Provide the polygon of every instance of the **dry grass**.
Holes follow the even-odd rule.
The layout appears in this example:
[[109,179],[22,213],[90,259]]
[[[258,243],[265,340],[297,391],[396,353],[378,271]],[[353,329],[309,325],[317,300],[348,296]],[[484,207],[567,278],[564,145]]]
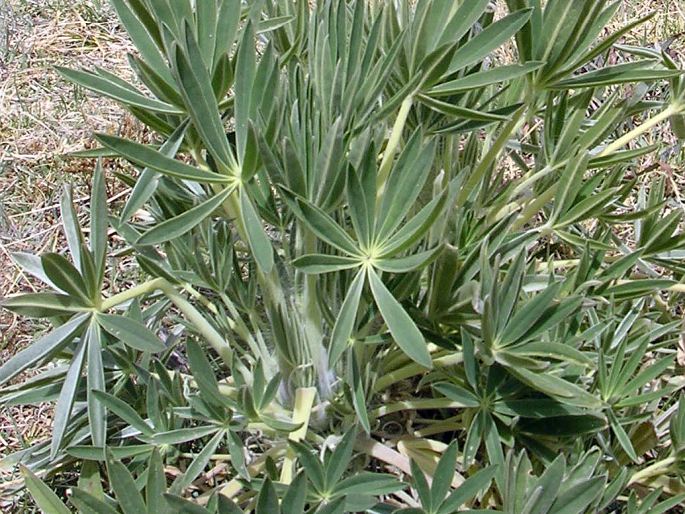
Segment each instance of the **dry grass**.
[[[71,160],[64,155],[93,145],[92,133],[96,131],[134,133],[139,130],[133,118],[114,103],[83,92],[60,78],[52,67],[56,65],[90,68],[100,66],[124,76],[130,75],[125,57],[132,47],[105,0],[0,0],[0,297],[40,287],[32,278],[25,275],[13,264],[10,254],[17,251],[40,252],[61,250],[63,244],[59,229],[59,198],[64,184],[74,184],[80,216],[87,216],[88,180],[93,163]],[[649,24],[632,34],[627,42],[646,45],[667,44],[674,57],[685,63],[685,4],[680,0],[626,0],[615,22],[617,26],[654,9],[658,14]],[[49,435],[51,411],[47,404],[0,410],[0,457],[18,449]],[[0,364],[44,328],[0,311]],[[683,177],[681,152],[673,152],[660,158],[654,173],[667,173],[676,193]],[[0,511],[17,511],[21,507],[9,500],[4,503],[0,495]],[[654,134],[654,138],[672,139],[666,128],[665,134]]]
[[[87,216],[88,182],[93,163],[69,159],[65,154],[93,145],[92,133],[98,131],[131,133],[136,129],[133,118],[113,102],[84,93],[62,79],[54,70],[55,65],[90,68],[100,66],[127,75],[126,53],[133,49],[110,9],[94,0],[71,2],[64,0],[0,0],[0,163],[0,297],[22,291],[31,291],[41,286],[35,280],[21,272],[11,260],[10,253],[19,251],[34,252],[59,251],[63,246],[59,225],[59,200],[64,184],[73,184],[80,215]],[[44,404],[0,410],[0,456],[9,454],[48,436],[51,422],[51,406]],[[28,343],[43,328],[2,311],[0,315],[0,363]],[[0,511],[16,510],[19,506],[0,500]]]

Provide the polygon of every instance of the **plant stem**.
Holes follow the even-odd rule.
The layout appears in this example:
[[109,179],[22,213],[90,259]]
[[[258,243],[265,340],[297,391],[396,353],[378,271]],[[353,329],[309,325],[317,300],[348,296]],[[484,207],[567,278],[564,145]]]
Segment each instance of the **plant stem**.
[[[231,363],[233,353],[229,345],[219,333],[202,315],[199,311],[182,296],[178,292],[175,287],[164,278],[156,278],[106,299],[102,303],[101,310],[105,311],[139,296],[159,290],[163,292],[176,306],[193,325],[195,329],[199,332],[227,364]],[[202,296],[197,291],[195,295]]]
[[[298,442],[305,438],[307,433],[309,421],[314,401],[317,391],[315,387],[309,387],[305,388],[297,388],[296,393],[292,422],[297,423],[302,423],[301,427],[290,433],[289,440]],[[294,473],[295,455],[293,450],[289,448],[286,453],[281,472],[281,482],[285,484],[290,484]]]
[[182,296],[168,283],[161,288],[165,294],[176,306],[193,325],[195,329],[204,336],[207,341],[219,355],[225,363],[230,365],[232,361],[232,350],[230,346],[218,332],[207,320],[202,314],[198,311]]
[[405,456],[383,444],[380,443],[370,438],[359,438],[355,446],[356,449],[372,457],[396,467],[411,477],[412,473],[409,459]]
[[522,107],[512,115],[511,119],[502,129],[495,140],[482,157],[478,165],[470,174],[457,196],[456,204],[461,207],[468,199],[472,192],[478,185],[505,147],[511,134],[518,130],[524,121],[523,114],[526,108]]
[[[322,356],[325,349],[323,345],[323,341],[321,313],[318,302],[318,287],[319,283],[317,275],[308,274],[303,277],[303,304],[304,332],[306,336],[310,358],[313,360],[315,368],[321,373],[325,373],[325,370],[320,369],[320,363],[328,360]],[[308,229],[304,229],[303,237],[304,253],[309,254],[316,253],[317,247],[317,240],[315,234]]]
[[157,290],[167,283],[166,279],[162,278],[157,278],[148,281],[108,298],[103,299],[101,306],[101,311],[106,311],[116,306],[126,302],[144,294],[148,294]]
[[633,474],[629,481],[627,485],[628,486],[641,481],[647,478],[650,478],[657,475],[662,474],[664,469],[669,467],[676,462],[676,457],[669,457],[665,459],[657,462]]
[[684,107],[677,103],[673,103],[663,111],[655,116],[649,119],[639,126],[630,131],[606,147],[598,156],[601,157],[608,155],[618,150],[634,139],[640,136],[659,123],[666,120],[673,115],[680,114],[684,109]]
[[[355,445],[356,449],[372,457],[396,467],[407,475],[412,476],[410,461],[408,457],[370,438],[359,438]],[[454,477],[451,483],[452,487],[457,488],[464,482],[464,478],[456,471]]]
[[[375,383],[373,389],[374,392],[379,392],[387,388],[391,385],[402,380],[415,376],[426,371],[424,367],[416,363],[412,362],[405,366],[385,375],[381,376]],[[435,367],[445,367],[460,364],[463,360],[463,354],[459,351],[454,353],[432,359]]]
[[533,199],[530,203],[528,203],[519,216],[511,225],[511,230],[517,230],[521,228],[537,214],[547,202],[551,201],[556,193],[558,186],[558,182],[553,184],[546,190]]
[[[285,452],[285,447],[281,445],[277,445],[267,451],[251,464],[248,467],[248,472],[251,476],[255,476],[262,472],[266,462],[269,457],[276,459]],[[233,498],[241,491],[243,487],[241,478],[234,478],[221,488],[220,493],[221,494],[229,498]]]
[[443,398],[436,399],[427,399],[408,401],[401,401],[393,404],[385,405],[370,412],[369,411],[369,416],[375,418],[406,410],[416,410],[439,409],[449,408],[453,409],[460,408],[467,408],[467,406],[462,403]]
[[392,166],[394,158],[399,148],[399,145],[404,128],[413,103],[413,95],[409,95],[403,101],[400,108],[385,149],[379,170],[377,180],[377,205],[382,197]]

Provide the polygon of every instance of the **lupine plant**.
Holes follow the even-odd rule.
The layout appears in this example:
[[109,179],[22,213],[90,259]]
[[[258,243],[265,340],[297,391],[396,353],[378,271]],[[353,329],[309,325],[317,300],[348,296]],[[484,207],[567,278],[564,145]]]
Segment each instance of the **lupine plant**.
[[[54,328],[0,366],[2,405],[52,401],[55,408],[51,439],[4,458],[3,467],[21,465],[31,496],[45,512],[329,513],[448,514],[461,511],[545,514],[596,512],[666,512],[684,500],[685,434],[681,341],[685,237],[681,205],[673,202],[666,179],[644,170],[643,162],[664,148],[652,138],[654,126],[684,137],[685,83],[676,61],[658,48],[627,45],[625,37],[648,16],[609,33],[606,29],[623,2],[600,0],[394,0],[110,0],[137,50],[129,59],[135,78],[129,82],[105,70],[59,69],[66,80],[119,102],[149,130],[149,144],[102,133],[96,136],[102,147],[80,154],[109,161],[94,170],[89,231],[81,228],[68,190],[60,207],[68,252],[15,256],[17,263],[46,284],[46,291],[5,298],[3,307],[23,316],[49,319]],[[110,271],[120,258],[136,262],[138,283],[120,282]],[[131,187],[125,205],[108,209],[106,181]],[[81,476],[68,491],[50,488],[54,475],[75,469]],[[112,158],[132,164],[109,178]]]

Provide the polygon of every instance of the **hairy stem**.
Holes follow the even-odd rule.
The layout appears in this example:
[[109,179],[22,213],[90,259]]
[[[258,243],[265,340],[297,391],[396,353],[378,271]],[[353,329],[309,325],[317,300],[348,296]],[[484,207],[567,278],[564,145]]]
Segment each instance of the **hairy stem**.
[[627,485],[629,486],[633,484],[661,474],[674,463],[676,462],[676,457],[669,457],[665,459],[657,462],[633,474]]
[[385,149],[379,170],[377,180],[377,203],[379,203],[384,191],[386,183],[389,177],[394,158],[398,150],[402,134],[413,103],[413,95],[409,95],[404,100],[401,105]]
[[[156,278],[106,299],[102,303],[101,310],[105,311],[140,296],[159,290],[165,294],[193,325],[195,329],[199,332],[227,364],[231,363],[233,353],[229,345],[221,335],[202,315],[198,310],[179,293],[173,285],[163,278]],[[202,296],[196,291],[196,295]]]
[[608,155],[618,150],[647,131],[661,122],[666,120],[671,116],[681,113],[685,108],[685,107],[677,103],[673,103],[663,111],[627,133],[606,147],[599,155],[599,157]]
[[[315,387],[297,388],[292,421],[295,423],[301,423],[301,427],[290,433],[289,440],[298,442],[304,439],[307,433],[309,421],[317,391]],[[290,484],[293,478],[295,462],[295,455],[293,449],[289,448],[286,453],[281,472],[281,482],[285,484]]]
[[[373,388],[374,392],[379,392],[398,382],[425,372],[425,368],[417,363],[411,362],[405,366],[382,376],[376,381]],[[460,364],[463,360],[463,354],[461,352],[449,354],[432,359],[435,367],[445,367]]]

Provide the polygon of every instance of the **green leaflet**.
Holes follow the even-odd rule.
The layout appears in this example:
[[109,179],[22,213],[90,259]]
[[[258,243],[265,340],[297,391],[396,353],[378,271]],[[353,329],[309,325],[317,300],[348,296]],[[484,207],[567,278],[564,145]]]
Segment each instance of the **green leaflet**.
[[154,333],[141,323],[128,317],[98,313],[96,317],[97,322],[102,328],[125,344],[137,350],[148,352],[157,352],[165,350],[165,346]]
[[132,86],[124,87],[118,82],[111,81],[106,77],[97,74],[60,67],[57,67],[57,71],[65,78],[81,86],[125,104],[132,107],[136,107],[166,114],[181,114],[181,111],[176,107],[168,103],[146,97]]
[[104,368],[102,357],[103,348],[102,335],[101,331],[94,318],[92,318],[84,336],[87,344],[87,392],[88,416],[91,440],[94,446],[105,446],[107,427],[106,407],[95,397],[93,392],[97,390],[103,391],[106,389]]
[[355,277],[350,286],[344,300],[332,330],[329,349],[329,363],[334,364],[340,357],[349,344],[349,340],[353,330],[362,291],[364,286],[366,274],[364,270],[360,270]]
[[312,274],[319,274],[345,270],[360,266],[362,262],[358,259],[349,257],[319,254],[311,254],[302,256],[293,261],[293,265],[305,273]]
[[229,183],[233,180],[230,176],[222,175],[195,167],[164,155],[158,151],[145,145],[117,137],[98,133],[97,138],[102,144],[135,163],[152,169],[164,175],[204,183]]
[[21,469],[27,487],[38,507],[44,512],[52,514],[69,514],[70,510],[64,505],[54,492],[32,472],[23,465]]
[[265,273],[269,273],[273,267],[274,263],[273,250],[271,243],[266,233],[261,220],[244,187],[240,189],[240,209],[242,214],[249,245],[260,269]]
[[531,9],[525,9],[511,14],[492,24],[458,50],[453,57],[448,69],[447,74],[451,74],[472,64],[480,60],[508,40],[527,22],[531,15]]
[[139,245],[153,245],[163,243],[186,233],[201,223],[225,202],[234,191],[234,187],[227,187],[222,191],[200,204],[173,218],[167,219],[141,235],[135,243]]
[[367,274],[372,293],[380,311],[395,341],[406,354],[413,360],[424,367],[429,369],[433,367],[432,360],[423,336],[415,324],[397,300],[393,297],[374,270],[369,268]]
[[108,474],[120,508],[124,514],[139,514],[147,511],[144,500],[137,487],[133,477],[126,467],[120,462],[115,460],[111,454],[106,450],[106,461]]
[[462,78],[443,83],[430,89],[426,94],[431,97],[450,96],[462,92],[481,88],[489,85],[516,79],[540,68],[543,64],[538,61],[533,61],[522,64],[518,64],[499,66],[493,69],[479,72],[468,75]]
[[79,343],[75,351],[67,372],[64,382],[60,391],[53,418],[53,428],[50,454],[52,459],[56,456],[61,446],[72,411],[77,389],[81,380],[81,376],[85,359],[86,347],[86,340],[82,339]]

